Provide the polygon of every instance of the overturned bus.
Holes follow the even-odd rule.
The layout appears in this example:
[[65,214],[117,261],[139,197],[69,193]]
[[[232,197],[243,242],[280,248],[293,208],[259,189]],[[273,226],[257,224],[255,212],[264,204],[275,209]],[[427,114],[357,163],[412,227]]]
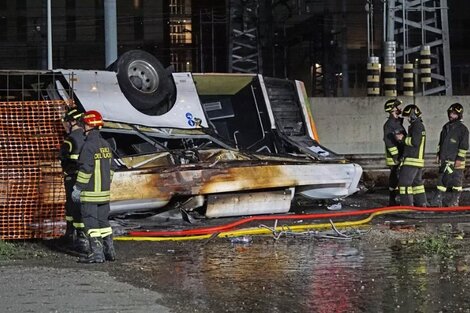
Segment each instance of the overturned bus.
[[[6,71],[0,74],[1,115],[8,120],[8,103],[31,103],[35,101],[47,101],[53,108],[46,113],[55,125],[50,132],[56,132],[59,138],[65,131],[58,127],[64,106],[57,103],[77,106],[81,110],[98,110],[106,121],[101,133],[111,144],[119,167],[114,176],[111,191],[111,214],[148,211],[160,212],[176,206],[187,211],[198,209],[207,217],[217,217],[288,212],[294,195],[317,199],[330,199],[343,198],[356,192],[362,172],[361,166],[349,162],[319,144],[303,82],[263,77],[255,74],[217,74],[171,73],[151,55],[142,51],[127,51],[107,71],[85,70],[57,70],[31,73]],[[38,195],[38,201],[63,202],[61,185],[56,183],[40,187],[43,196]],[[0,192],[5,200],[0,205],[8,205],[8,168],[4,167]],[[57,164],[51,161],[49,172],[61,171]],[[5,149],[26,149],[19,145]],[[30,114],[32,110],[25,110],[24,114]]]

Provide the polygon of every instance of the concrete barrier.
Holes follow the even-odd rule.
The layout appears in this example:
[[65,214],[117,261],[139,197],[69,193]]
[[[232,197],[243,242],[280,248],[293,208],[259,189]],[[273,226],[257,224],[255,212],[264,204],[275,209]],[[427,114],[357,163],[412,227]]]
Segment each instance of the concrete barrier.
[[[343,97],[339,98],[325,97],[310,98],[312,112],[321,144],[339,154],[363,154],[384,153],[383,132],[383,125],[388,117],[383,108],[385,102],[390,97]],[[426,96],[424,97],[397,97],[403,101],[402,108],[408,104],[416,104],[423,112],[423,121],[427,132],[426,153],[436,153],[439,135],[443,125],[448,121],[446,109],[453,103],[458,102],[464,106],[464,123],[466,115],[470,117],[470,96]],[[403,124],[408,127],[407,120]],[[470,122],[465,124],[470,128]]]

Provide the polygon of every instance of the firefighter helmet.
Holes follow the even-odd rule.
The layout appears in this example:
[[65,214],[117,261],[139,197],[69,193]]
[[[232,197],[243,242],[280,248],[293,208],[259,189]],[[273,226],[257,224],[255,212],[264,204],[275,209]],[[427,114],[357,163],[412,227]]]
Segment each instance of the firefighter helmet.
[[78,110],[77,108],[73,107],[68,107],[68,108],[64,115],[62,120],[65,122],[69,122],[78,121],[83,117],[83,113]]
[[449,116],[451,112],[453,112],[457,114],[459,119],[462,119],[463,117],[463,106],[459,103],[454,103],[449,107],[447,111],[447,112]]
[[385,112],[389,112],[388,113],[392,112],[394,108],[398,108],[402,103],[403,102],[398,99],[390,99],[385,102],[384,108]]
[[98,111],[92,110],[85,112],[83,119],[84,124],[93,127],[100,127],[104,125],[104,123],[103,119],[101,115]]
[[413,104],[409,104],[403,109],[402,116],[405,117],[410,117],[411,120],[414,120],[422,115],[422,113],[420,109],[415,105]]

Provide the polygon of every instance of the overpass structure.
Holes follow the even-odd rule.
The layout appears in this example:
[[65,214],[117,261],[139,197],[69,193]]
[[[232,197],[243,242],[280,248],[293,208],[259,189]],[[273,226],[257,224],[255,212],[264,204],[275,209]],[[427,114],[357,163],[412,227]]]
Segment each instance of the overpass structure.
[[[396,52],[396,63],[398,69],[403,69],[404,64],[414,63],[415,77],[415,95],[423,95],[444,94],[448,96],[452,96],[452,82],[449,37],[448,14],[448,0],[386,0],[384,4],[384,33],[385,43],[396,42],[396,51],[392,51],[395,45],[385,46],[384,53],[384,60],[386,60]],[[423,79],[424,71],[429,71],[430,66],[430,80]],[[430,65],[422,58],[424,54],[430,55]]]

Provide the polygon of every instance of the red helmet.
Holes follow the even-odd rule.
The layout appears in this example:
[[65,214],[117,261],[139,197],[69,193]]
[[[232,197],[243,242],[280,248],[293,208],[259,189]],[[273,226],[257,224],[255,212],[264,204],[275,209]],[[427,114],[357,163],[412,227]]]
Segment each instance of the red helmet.
[[102,117],[100,113],[99,112],[94,110],[86,111],[83,117],[83,121],[85,124],[86,125],[93,127],[100,127],[104,125],[104,122]]

